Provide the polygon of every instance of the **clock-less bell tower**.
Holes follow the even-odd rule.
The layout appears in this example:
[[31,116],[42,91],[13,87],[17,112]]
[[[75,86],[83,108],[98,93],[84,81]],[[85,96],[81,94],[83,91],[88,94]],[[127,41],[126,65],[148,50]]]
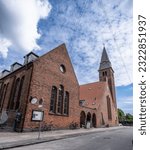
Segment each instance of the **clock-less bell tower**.
[[100,66],[98,72],[99,70],[99,80],[102,81],[106,81],[106,80],[108,81],[108,85],[112,96],[112,98],[114,105],[116,108],[117,110],[116,102],[116,98],[115,85],[114,76],[114,72],[110,61],[108,55],[106,51],[105,47],[104,45],[102,54],[101,59]]

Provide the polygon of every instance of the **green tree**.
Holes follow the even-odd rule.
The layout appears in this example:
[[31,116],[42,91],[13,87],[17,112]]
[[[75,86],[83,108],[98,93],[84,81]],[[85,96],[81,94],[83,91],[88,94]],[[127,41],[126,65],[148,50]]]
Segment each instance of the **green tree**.
[[127,113],[126,116],[126,121],[129,122],[133,122],[133,116],[129,113]]
[[126,118],[125,113],[123,112],[124,111],[118,108],[118,118],[120,123],[124,122]]

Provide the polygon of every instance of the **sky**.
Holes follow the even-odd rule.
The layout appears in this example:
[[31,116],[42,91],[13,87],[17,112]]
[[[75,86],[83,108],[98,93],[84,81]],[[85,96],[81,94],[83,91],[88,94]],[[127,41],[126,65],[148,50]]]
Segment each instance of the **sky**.
[[98,70],[104,44],[115,73],[115,79],[118,108],[120,108],[126,113],[133,113],[133,97],[132,90],[133,92],[132,66],[133,68],[132,59],[132,39],[133,31],[132,26],[133,20],[133,16],[132,12],[133,8],[132,0],[80,0],[7,0],[0,0],[0,72],[5,69],[10,69],[10,65],[16,62],[23,63],[23,56],[29,52],[33,51],[40,56],[63,43],[65,43],[78,79],[79,83],[82,84],[98,81]]

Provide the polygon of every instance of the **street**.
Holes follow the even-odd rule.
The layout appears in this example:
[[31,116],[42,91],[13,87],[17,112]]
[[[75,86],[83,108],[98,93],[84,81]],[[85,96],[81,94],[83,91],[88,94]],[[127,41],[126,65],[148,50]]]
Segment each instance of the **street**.
[[125,128],[108,131],[101,132],[89,134],[87,135],[75,137],[59,140],[49,142],[38,144],[27,146],[11,149],[14,150],[25,150],[29,149],[36,150],[132,150],[132,148],[133,128],[131,127],[127,127]]

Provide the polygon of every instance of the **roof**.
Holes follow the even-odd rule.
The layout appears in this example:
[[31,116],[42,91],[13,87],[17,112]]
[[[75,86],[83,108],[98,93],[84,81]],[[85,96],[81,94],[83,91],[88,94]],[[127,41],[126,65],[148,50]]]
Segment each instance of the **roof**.
[[100,70],[112,67],[112,66],[107,53],[105,47],[103,49],[100,65],[100,69],[99,67]]
[[107,82],[96,82],[87,84],[83,85],[80,85],[80,100],[85,100],[85,102],[84,106],[91,108],[98,108],[100,103],[100,100],[103,96],[105,92],[107,86]]

